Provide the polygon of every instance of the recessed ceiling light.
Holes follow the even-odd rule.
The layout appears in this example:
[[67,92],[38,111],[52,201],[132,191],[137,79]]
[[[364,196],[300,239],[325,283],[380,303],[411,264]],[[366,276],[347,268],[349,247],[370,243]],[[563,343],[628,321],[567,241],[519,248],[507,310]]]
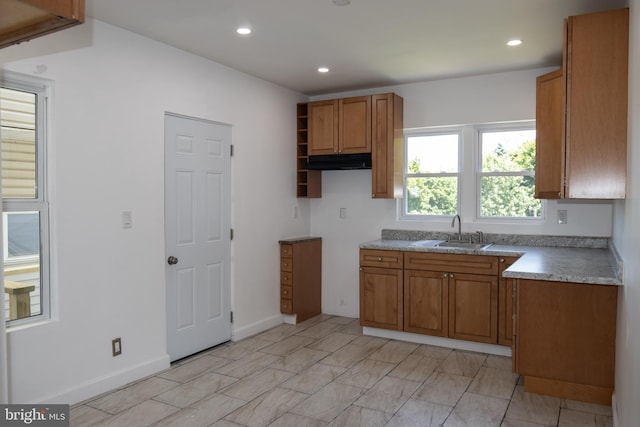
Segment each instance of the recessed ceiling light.
[[251,34],[252,30],[250,28],[246,27],[241,27],[237,29],[236,32],[241,35],[247,35]]
[[327,67],[319,67],[317,71],[321,73],[327,73],[329,72],[329,68]]
[[520,39],[511,39],[513,40],[509,40],[507,43],[508,46],[518,46],[522,44],[524,42]]
[[334,4],[334,5],[339,6],[344,6],[350,4],[350,0],[332,0]]

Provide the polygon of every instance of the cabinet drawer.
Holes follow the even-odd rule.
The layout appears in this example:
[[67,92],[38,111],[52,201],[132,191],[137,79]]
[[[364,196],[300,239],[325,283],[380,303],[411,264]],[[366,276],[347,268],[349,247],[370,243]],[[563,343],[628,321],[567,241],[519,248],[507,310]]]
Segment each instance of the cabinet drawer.
[[290,314],[294,313],[293,312],[292,301],[288,299],[281,299],[281,313]]
[[493,275],[498,274],[498,257],[492,256],[477,255],[455,254],[432,253],[426,252],[405,252],[404,265],[404,269],[423,270],[462,273],[467,273]]
[[280,265],[281,272],[292,272],[292,267],[293,261],[292,263],[292,258],[281,258]]
[[363,266],[390,268],[396,268],[401,269],[403,264],[403,253],[399,251],[361,249],[360,252],[360,265]]
[[293,245],[289,244],[282,244],[281,243],[280,248],[281,257],[291,257],[292,255],[293,249]]
[[292,287],[290,286],[281,286],[281,299],[292,299]]
[[291,272],[281,271],[281,282],[280,280],[281,285],[286,286],[292,286],[293,283],[292,278],[292,274]]

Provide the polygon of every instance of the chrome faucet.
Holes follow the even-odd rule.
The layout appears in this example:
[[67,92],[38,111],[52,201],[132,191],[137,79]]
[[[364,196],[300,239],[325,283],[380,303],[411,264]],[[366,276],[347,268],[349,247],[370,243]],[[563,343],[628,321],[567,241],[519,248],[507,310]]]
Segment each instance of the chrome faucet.
[[458,221],[458,236],[457,240],[460,241],[462,241],[461,228],[461,219],[458,213],[453,218],[451,225],[452,229],[455,225],[455,221],[457,217]]

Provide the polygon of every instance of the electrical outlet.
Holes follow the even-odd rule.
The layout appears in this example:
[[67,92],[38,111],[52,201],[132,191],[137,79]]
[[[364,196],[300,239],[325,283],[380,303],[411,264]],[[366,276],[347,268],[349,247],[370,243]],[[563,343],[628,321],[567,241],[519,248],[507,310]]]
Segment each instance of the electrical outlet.
[[339,213],[339,218],[342,219],[346,219],[347,215],[347,209],[345,208],[340,208]]
[[557,212],[557,216],[558,224],[567,224],[568,220],[567,210],[558,210]]
[[112,340],[112,356],[115,357],[123,353],[122,352],[121,338],[119,337]]

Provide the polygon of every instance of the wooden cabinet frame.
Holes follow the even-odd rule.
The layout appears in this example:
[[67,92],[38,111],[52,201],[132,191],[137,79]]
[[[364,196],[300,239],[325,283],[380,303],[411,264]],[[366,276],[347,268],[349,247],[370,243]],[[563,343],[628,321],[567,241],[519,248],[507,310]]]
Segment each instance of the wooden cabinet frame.
[[525,391],[608,405],[611,404],[615,373],[615,350],[618,288],[615,286],[517,279],[516,283],[517,289],[516,338],[514,349],[514,370],[525,377]]
[[628,9],[613,10],[569,17],[565,22],[563,58],[563,65],[560,70],[538,77],[537,82],[536,129],[536,198],[616,199],[625,197],[626,183],[629,18]]
[[3,0],[3,23],[0,29],[0,48],[22,42],[83,23],[85,18],[85,0]]

